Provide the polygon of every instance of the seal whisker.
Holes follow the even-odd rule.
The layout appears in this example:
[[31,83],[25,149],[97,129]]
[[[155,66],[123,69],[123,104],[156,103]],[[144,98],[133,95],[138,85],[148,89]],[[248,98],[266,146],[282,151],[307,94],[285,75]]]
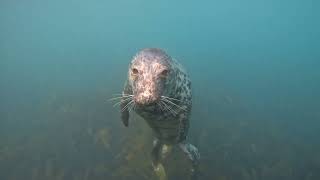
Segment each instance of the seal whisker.
[[187,110],[186,109],[179,105],[167,99],[164,99],[164,101],[165,101],[183,110]]
[[120,97],[114,100],[120,100],[120,102],[124,100],[131,99],[134,97]]
[[137,107],[135,102],[133,105],[133,110],[136,111],[136,107]]
[[159,103],[160,107],[161,107],[162,111],[165,110],[163,105],[161,104],[163,103]]
[[186,111],[186,109],[181,107],[181,106],[178,105],[174,103],[167,99],[162,99],[165,101],[181,109],[182,110]]
[[166,96],[161,96],[161,98],[173,100],[181,102],[186,102],[175,98],[174,98]]
[[[129,112],[132,110],[132,108],[134,105],[135,104],[133,100],[130,103],[127,109],[129,109]],[[130,109],[129,108],[130,108]]]
[[126,97],[134,97],[132,96],[120,96],[118,97],[114,97],[107,100],[110,101],[111,101],[120,99]]
[[162,107],[161,103],[157,102],[157,104],[159,107],[161,111],[163,111],[163,107]]
[[178,114],[179,113],[175,111],[177,110],[174,110],[173,106],[170,106],[169,104],[163,103],[166,104],[168,108],[172,113],[174,116]]
[[173,114],[171,110],[170,112],[170,110],[167,106],[163,101],[160,101],[160,102],[163,106],[163,110],[166,112],[168,112],[172,114]]
[[129,113],[134,109],[135,103],[133,103],[135,102],[131,103],[130,107],[127,109],[129,109]]
[[133,100],[132,99],[131,97],[127,97],[127,98],[122,99],[118,102],[113,105],[113,107],[114,107],[121,104],[123,102],[125,102],[129,100]]
[[161,101],[166,108],[174,115],[177,115],[178,114],[172,107],[165,103],[165,101]]
[[126,104],[121,110],[121,112],[123,112],[128,108],[130,104],[134,102],[132,99],[131,101]]
[[161,104],[162,110],[167,111],[166,107],[164,106],[162,101],[160,99],[159,104],[160,106]]

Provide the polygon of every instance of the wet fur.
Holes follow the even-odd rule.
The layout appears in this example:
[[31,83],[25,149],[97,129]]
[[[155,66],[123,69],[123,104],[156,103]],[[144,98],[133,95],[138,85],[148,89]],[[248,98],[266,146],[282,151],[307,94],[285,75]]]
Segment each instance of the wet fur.
[[[162,51],[158,49],[144,49],[135,56],[129,66],[128,79],[123,90],[123,94],[132,94],[136,96],[143,91],[143,88],[150,86],[150,81],[152,81],[154,87],[149,88],[155,94],[173,98],[180,100],[173,102],[185,109],[185,111],[171,104],[168,105],[177,113],[173,115],[169,110],[165,111],[158,106],[147,107],[139,106],[135,109],[136,113],[143,117],[154,131],[157,138],[162,139],[168,142],[176,143],[185,140],[187,135],[189,124],[189,118],[192,105],[191,82],[185,71],[180,64]],[[138,67],[144,71],[144,73],[156,73],[157,69],[148,67],[146,66],[152,66],[152,63],[161,63],[169,69],[169,76],[164,81],[166,82],[160,82],[162,79],[153,75],[147,75],[139,77],[140,79],[134,78],[130,72],[133,67]],[[128,126],[129,116],[128,110],[122,111],[122,120],[125,126]],[[127,104],[124,100],[121,104],[121,110]]]
[[[159,178],[166,175],[165,171],[161,163],[161,158],[163,154],[163,149],[167,146],[178,144],[181,149],[187,156],[190,160],[192,164],[191,175],[192,180],[197,179],[198,173],[198,166],[200,155],[196,147],[186,141],[189,127],[189,121],[192,105],[192,101],[191,82],[186,72],[178,62],[174,60],[161,49],[149,48],[138,52],[131,62],[129,67],[128,78],[125,84],[123,92],[123,97],[120,104],[121,110],[121,118],[124,125],[128,127],[129,121],[129,114],[132,109],[145,120],[152,129],[156,137],[151,155],[154,169]],[[168,73],[165,78],[161,77],[161,73],[165,69],[169,69]],[[135,67],[139,71],[132,71]]]

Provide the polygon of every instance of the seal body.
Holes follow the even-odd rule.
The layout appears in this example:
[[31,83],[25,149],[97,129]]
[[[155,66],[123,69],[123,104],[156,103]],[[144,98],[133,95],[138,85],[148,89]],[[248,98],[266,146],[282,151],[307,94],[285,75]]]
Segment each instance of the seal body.
[[156,48],[148,48],[142,50],[135,55],[129,66],[128,77],[122,94],[123,96],[120,106],[122,111],[121,117],[125,126],[128,126],[129,113],[132,109],[145,120],[152,129],[155,135],[154,147],[152,153],[153,163],[155,170],[164,168],[159,168],[159,161],[162,150],[165,145],[171,146],[172,145],[179,144],[180,148],[186,153],[194,166],[193,173],[194,174],[200,156],[196,147],[186,141],[189,127],[189,121],[192,105],[192,100],[191,81],[188,75],[182,66],[175,60],[170,57],[167,53],[160,49]]
[[192,105],[191,84],[190,80],[184,70],[174,61],[170,62],[170,67],[173,74],[169,78],[168,83],[165,84],[165,89],[163,92],[164,96],[170,97],[169,101],[165,102],[167,104],[162,104],[163,108],[162,109],[161,105],[150,107],[143,107],[139,106],[136,110],[137,114],[143,117],[152,129],[158,139],[160,139],[166,143],[177,143],[185,140],[188,132],[189,124],[189,117],[191,110]]

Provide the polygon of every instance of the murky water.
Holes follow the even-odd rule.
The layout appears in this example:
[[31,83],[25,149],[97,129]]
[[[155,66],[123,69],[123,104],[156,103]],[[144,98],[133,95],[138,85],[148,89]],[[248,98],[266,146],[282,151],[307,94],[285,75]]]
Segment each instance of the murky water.
[[[201,154],[200,179],[237,180],[320,180],[320,145],[319,141],[320,113],[320,45],[319,3],[311,0],[255,1],[158,1],[103,1],[99,0],[87,1],[62,0],[50,1],[31,0],[27,1],[1,0],[0,5],[0,179],[7,180],[122,180],[146,180],[157,179],[152,169],[149,153],[152,145],[151,130],[140,117],[134,115],[128,128],[123,127],[119,118],[119,110],[106,100],[121,92],[127,73],[128,64],[135,53],[146,46],[163,48],[187,68],[193,83],[193,108],[189,140],[199,148]],[[187,179],[188,160],[175,148],[164,164],[170,180]]]

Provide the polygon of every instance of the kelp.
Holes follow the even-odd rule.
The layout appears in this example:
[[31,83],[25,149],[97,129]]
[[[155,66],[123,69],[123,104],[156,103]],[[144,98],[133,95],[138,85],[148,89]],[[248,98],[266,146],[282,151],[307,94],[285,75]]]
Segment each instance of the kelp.
[[[0,138],[4,140],[0,141],[0,179],[13,180],[19,179],[44,180],[158,180],[152,168],[150,154],[153,139],[151,130],[139,116],[133,114],[128,128],[123,127],[119,118],[119,110],[106,102],[104,93],[95,97],[74,95],[63,95],[55,94],[47,98],[47,102],[36,105],[33,113],[28,116],[34,118],[30,124],[26,124],[25,128],[30,130],[14,132]],[[191,121],[191,127],[189,135],[189,140],[198,146],[201,153],[200,170],[201,174],[199,179],[236,180],[312,180],[320,179],[320,144],[315,144],[308,146],[290,139],[283,127],[279,126],[273,121],[256,116],[236,99],[230,95],[223,95],[211,99],[203,100],[201,104],[196,102]],[[164,162],[169,180],[188,179],[188,170],[189,162],[183,153],[175,147]],[[10,112],[18,114],[6,116],[8,118],[19,117],[18,112]],[[29,121],[25,117],[21,116],[22,121]],[[297,143],[303,145],[298,147]]]

